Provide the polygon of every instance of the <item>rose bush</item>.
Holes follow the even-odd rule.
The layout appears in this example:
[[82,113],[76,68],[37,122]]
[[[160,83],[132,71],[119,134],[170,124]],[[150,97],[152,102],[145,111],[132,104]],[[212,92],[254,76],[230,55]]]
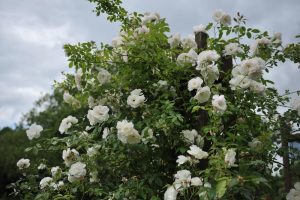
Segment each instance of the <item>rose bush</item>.
[[[75,69],[75,74],[65,74],[67,79],[54,85],[63,95],[65,103],[70,105],[74,111],[72,115],[64,116],[58,129],[50,139],[42,140],[34,146],[36,150],[62,151],[61,166],[46,166],[44,174],[26,174],[27,168],[38,168],[29,164],[29,160],[21,159],[17,164],[24,173],[24,178],[15,184],[15,194],[24,199],[145,199],[149,200],[202,199],[282,199],[290,191],[279,192],[278,179],[274,174],[280,169],[275,166],[277,153],[281,155],[287,153],[275,142],[282,140],[283,125],[294,128],[291,124],[299,125],[299,99],[284,113],[278,113],[278,106],[289,106],[289,92],[281,96],[274,87],[273,82],[264,78],[264,74],[268,72],[280,62],[284,62],[289,57],[278,34],[273,36],[254,28],[245,27],[245,18],[239,14],[233,18],[223,11],[219,10],[212,15],[216,23],[194,26],[194,35],[183,38],[178,34],[169,35],[169,27],[165,20],[156,13],[146,13],[142,15],[135,13],[120,17],[110,16],[114,19],[124,19],[119,36],[114,38],[111,45],[102,43],[98,46],[94,41],[64,46],[70,67]],[[43,128],[34,123],[27,132],[28,138],[32,140],[43,135]],[[288,194],[288,198],[295,194],[294,190]]]

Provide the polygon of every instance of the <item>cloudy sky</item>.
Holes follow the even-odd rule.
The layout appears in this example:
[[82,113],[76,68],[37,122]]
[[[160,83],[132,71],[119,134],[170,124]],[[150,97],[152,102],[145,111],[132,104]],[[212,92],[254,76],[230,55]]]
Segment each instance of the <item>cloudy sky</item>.
[[[108,23],[104,17],[96,17],[92,11],[93,5],[86,0],[0,0],[0,127],[12,126],[19,121],[21,116],[33,106],[34,101],[47,92],[50,92],[54,79],[62,80],[61,72],[67,69],[67,61],[62,48],[62,44],[82,42],[93,40],[97,42],[103,42],[110,43],[111,39],[118,34],[118,24]],[[253,0],[249,1],[241,0],[124,0],[124,7],[130,11],[146,12],[144,11],[158,12],[169,21],[172,32],[178,32],[185,36],[192,33],[192,26],[200,24],[206,24],[212,20],[211,15],[214,10],[221,9],[233,15],[238,11],[245,15],[248,20],[248,25],[269,31],[270,33],[281,32],[283,36],[283,43],[294,42],[293,36],[300,33],[300,0]],[[300,88],[300,70],[291,63],[287,63],[274,70],[268,77],[273,78],[280,90],[288,89],[295,90]]]

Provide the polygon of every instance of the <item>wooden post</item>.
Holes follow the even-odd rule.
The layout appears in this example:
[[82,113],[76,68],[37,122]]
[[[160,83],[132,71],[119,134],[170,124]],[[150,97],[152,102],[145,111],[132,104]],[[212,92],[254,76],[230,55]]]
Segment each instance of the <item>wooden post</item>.
[[282,155],[283,159],[283,170],[284,182],[284,186],[285,192],[289,192],[292,187],[291,178],[290,168],[289,151],[289,144],[288,146],[289,140],[289,136],[291,131],[291,127],[288,124],[288,123],[284,117],[282,117],[280,118],[281,128],[281,146],[283,153]]

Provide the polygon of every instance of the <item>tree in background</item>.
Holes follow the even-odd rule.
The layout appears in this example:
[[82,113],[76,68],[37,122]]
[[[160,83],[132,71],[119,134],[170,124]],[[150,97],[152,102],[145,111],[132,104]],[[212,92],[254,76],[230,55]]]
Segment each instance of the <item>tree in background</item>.
[[[289,142],[299,141],[297,133],[299,128],[300,101],[298,97],[290,104],[290,91],[279,95],[271,80],[264,79],[264,74],[288,58],[298,63],[299,44],[290,44],[287,48],[283,48],[280,34],[270,35],[266,32],[246,27],[244,17],[238,13],[233,19],[225,11],[218,10],[213,15],[214,23],[192,27],[194,34],[184,38],[177,34],[169,35],[169,25],[157,13],[129,14],[121,7],[121,1],[90,1],[96,3],[96,14],[107,12],[109,21],[122,21],[120,35],[112,40],[112,45],[89,42],[64,46],[70,67],[75,69],[75,74],[66,74],[66,80],[55,84],[56,90],[62,92],[64,101],[69,107],[60,107],[61,102],[51,104],[46,113],[41,113],[36,116],[33,110],[26,119],[32,124],[26,132],[29,139],[35,141],[32,147],[26,148],[27,152],[46,153],[44,159],[23,157],[17,164],[24,176],[14,184],[16,196],[22,199],[160,199],[170,200],[183,199],[284,199],[296,199],[300,192],[299,174],[291,172],[294,162],[291,158]],[[54,152],[60,152],[61,156],[60,162],[54,165],[44,162]],[[38,172],[38,165],[31,165],[32,160],[46,166],[42,174]],[[285,113],[278,113],[278,106],[290,107]],[[276,158],[278,154],[283,156],[283,164],[277,163]],[[300,152],[294,149],[295,159]],[[51,134],[51,138],[44,138],[44,134]],[[282,164],[283,172],[279,171]]]

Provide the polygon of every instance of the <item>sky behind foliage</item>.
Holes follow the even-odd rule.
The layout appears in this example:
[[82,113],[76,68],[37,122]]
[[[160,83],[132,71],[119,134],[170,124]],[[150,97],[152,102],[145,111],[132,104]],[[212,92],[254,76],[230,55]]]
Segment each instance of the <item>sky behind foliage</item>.
[[[6,126],[12,126],[20,120],[21,115],[29,110],[37,99],[50,90],[54,80],[62,80],[61,72],[68,70],[66,57],[62,48],[63,44],[82,42],[91,40],[108,43],[118,34],[118,23],[108,23],[104,16],[96,17],[92,10],[94,6],[86,0],[0,0],[0,128]],[[211,15],[214,10],[221,9],[233,16],[238,12],[242,13],[248,20],[248,25],[268,31],[272,34],[278,32],[282,32],[284,44],[297,41],[292,37],[300,33],[300,0],[253,0],[249,1],[239,0],[125,0],[124,7],[130,11],[137,11],[142,13],[146,11],[159,12],[161,17],[165,17],[170,25],[172,34],[178,32],[184,37],[192,33],[192,26],[200,24],[206,24],[212,21]],[[267,76],[274,81],[281,92],[286,89],[295,90],[300,88],[300,71],[297,66],[286,62]]]

